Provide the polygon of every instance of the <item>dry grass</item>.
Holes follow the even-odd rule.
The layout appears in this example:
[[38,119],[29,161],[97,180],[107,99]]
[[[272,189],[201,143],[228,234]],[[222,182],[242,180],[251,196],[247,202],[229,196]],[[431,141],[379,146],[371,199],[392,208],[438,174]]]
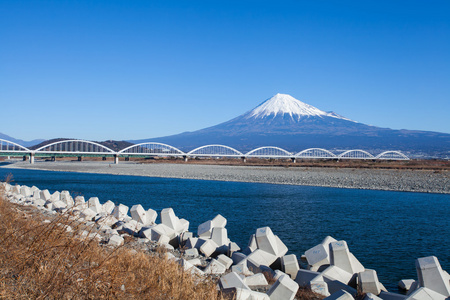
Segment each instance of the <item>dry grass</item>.
[[[206,299],[219,299],[213,280],[195,277],[182,271],[176,263],[166,259],[163,253],[151,255],[123,247],[112,249],[99,245],[95,239],[87,238],[74,238],[85,228],[71,220],[68,214],[56,217],[49,223],[43,223],[42,214],[29,207],[15,205],[3,199],[3,191],[0,192],[0,299]],[[63,225],[69,225],[74,230],[69,233]]]
[[308,287],[304,286],[300,286],[296,294],[296,299],[307,300],[321,300],[327,297],[324,296],[316,293],[315,293]]

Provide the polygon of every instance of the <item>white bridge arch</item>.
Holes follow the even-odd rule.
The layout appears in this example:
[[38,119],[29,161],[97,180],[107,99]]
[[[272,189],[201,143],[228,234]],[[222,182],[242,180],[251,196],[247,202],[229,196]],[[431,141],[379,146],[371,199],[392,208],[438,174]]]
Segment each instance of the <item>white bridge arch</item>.
[[333,153],[325,149],[319,148],[310,148],[299,152],[294,156],[297,158],[304,158],[315,159],[319,159],[336,158],[337,156]]
[[59,154],[71,153],[80,154],[117,154],[114,150],[102,145],[91,141],[81,140],[61,140],[63,141],[58,141],[41,147],[35,150],[34,153]]
[[291,158],[293,157],[292,153],[289,152],[281,148],[272,146],[263,146],[265,147],[260,147],[250,151],[245,154],[245,157],[250,157],[269,158]]
[[409,160],[409,157],[398,151],[386,151],[379,154],[375,157],[376,159],[395,160]]
[[207,145],[199,147],[188,152],[187,155],[192,156],[223,157],[243,157],[244,155],[239,151],[231,147],[223,145],[215,144],[211,144],[213,145]]
[[143,155],[149,155],[149,154],[157,156],[181,156],[186,154],[177,148],[167,144],[152,142],[148,142],[146,143],[142,143],[130,146],[118,152],[119,155],[136,155],[134,156]]
[[11,152],[16,153],[29,153],[32,151],[31,150],[25,147],[13,142],[7,140],[1,139],[0,140],[0,152],[4,152],[11,153]]
[[356,150],[349,150],[344,152],[337,156],[338,158],[343,159],[374,159],[375,157],[367,151],[359,149],[354,149]]

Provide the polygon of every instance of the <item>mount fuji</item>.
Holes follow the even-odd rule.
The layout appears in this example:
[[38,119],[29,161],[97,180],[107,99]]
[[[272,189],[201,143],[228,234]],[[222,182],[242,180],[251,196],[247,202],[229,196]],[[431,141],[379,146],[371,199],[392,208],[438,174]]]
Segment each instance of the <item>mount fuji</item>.
[[333,112],[326,112],[298,100],[288,94],[276,94],[253,109],[229,121],[207,128],[191,132],[186,132],[170,136],[132,141],[136,143],[151,142],[159,142],[169,144],[185,151],[191,150],[197,147],[209,144],[220,144],[232,147],[243,152],[251,150],[261,146],[277,146],[290,151],[299,151],[309,148],[324,148],[330,150],[362,149],[375,153],[387,150],[400,150],[413,156],[444,157],[449,155],[450,143],[450,134],[426,131],[396,130],[368,125],[351,120]]

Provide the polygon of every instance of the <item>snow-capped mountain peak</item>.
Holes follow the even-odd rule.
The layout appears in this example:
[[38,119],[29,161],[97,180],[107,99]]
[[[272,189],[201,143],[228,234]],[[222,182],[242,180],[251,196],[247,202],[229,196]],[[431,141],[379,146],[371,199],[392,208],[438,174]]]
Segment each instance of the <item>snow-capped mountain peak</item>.
[[286,94],[281,94],[279,93],[274,96],[268,99],[247,114],[247,118],[256,118],[274,117],[288,115],[294,120],[298,121],[303,117],[322,117],[326,116],[336,118],[344,118],[336,114],[328,113],[308,104],[300,101],[291,96]]

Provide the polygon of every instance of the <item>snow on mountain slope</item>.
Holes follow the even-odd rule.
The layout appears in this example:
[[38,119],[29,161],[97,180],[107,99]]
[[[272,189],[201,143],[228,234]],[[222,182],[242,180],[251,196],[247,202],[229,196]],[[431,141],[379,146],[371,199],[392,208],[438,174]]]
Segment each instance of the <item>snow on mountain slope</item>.
[[303,117],[324,117],[324,116],[348,120],[350,120],[334,113],[328,113],[308,104],[300,101],[291,96],[286,94],[281,94],[279,93],[274,96],[268,99],[251,111],[246,114],[247,119],[253,118],[257,119],[260,118],[264,118],[273,116],[273,118],[280,116],[282,117],[287,114],[295,121],[299,121]]

